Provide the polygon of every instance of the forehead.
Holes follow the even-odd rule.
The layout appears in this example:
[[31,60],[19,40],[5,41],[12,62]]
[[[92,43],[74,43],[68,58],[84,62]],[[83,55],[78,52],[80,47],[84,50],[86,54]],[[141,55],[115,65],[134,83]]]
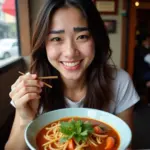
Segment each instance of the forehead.
[[86,27],[88,26],[87,21],[83,14],[79,8],[71,7],[62,7],[64,8],[59,8],[54,14],[50,23],[51,23],[50,27],[51,29],[55,28],[59,29],[64,28],[71,28],[79,26],[86,26]]

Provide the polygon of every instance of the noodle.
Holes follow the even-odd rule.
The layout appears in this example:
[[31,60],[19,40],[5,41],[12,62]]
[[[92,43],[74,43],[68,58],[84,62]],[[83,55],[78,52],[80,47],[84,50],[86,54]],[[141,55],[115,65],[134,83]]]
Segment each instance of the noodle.
[[[63,143],[64,142],[60,142],[60,139],[64,137],[65,137],[60,131],[60,124],[61,126],[60,122],[55,122],[50,125],[50,127],[46,127],[46,131],[47,130],[45,135],[43,136],[48,142],[45,143],[41,146],[45,149],[43,150],[66,150],[69,142],[67,139],[67,141]],[[93,133],[88,136],[87,140],[80,142],[80,143],[75,140],[74,140],[76,147],[75,145],[75,150],[81,150],[92,145],[96,147],[100,144],[102,143],[102,139],[106,138],[108,136],[106,135],[102,135],[94,133]]]

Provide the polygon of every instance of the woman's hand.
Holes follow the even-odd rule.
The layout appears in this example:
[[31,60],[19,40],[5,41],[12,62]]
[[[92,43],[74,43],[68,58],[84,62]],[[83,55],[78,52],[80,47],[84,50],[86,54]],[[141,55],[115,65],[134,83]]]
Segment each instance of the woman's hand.
[[30,73],[23,75],[18,78],[16,82],[12,85],[11,89],[12,89],[9,95],[13,101],[16,108],[16,111],[18,111],[20,118],[21,124],[26,124],[30,122],[30,121],[34,119],[35,115],[37,114],[38,106],[39,106],[40,94],[42,90],[43,84],[41,81],[37,80],[37,75],[35,74],[28,74]]

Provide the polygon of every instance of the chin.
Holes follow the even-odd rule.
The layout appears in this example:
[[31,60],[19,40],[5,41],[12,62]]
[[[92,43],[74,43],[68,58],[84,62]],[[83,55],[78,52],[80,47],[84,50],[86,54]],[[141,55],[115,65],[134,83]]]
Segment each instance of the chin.
[[84,76],[82,75],[72,75],[74,74],[70,75],[66,74],[68,75],[62,75],[62,79],[63,78],[67,80],[71,80],[75,81],[80,79]]
[[69,80],[76,81],[80,79],[82,77],[63,77],[64,79]]

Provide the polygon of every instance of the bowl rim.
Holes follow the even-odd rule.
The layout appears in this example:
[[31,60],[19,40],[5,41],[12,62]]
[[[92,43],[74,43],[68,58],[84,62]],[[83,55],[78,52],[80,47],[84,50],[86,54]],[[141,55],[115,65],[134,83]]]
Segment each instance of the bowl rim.
[[[117,116],[111,113],[101,110],[93,108],[62,108],[60,109],[54,110],[46,112],[38,116],[33,120],[29,122],[25,129],[24,134],[24,138],[27,145],[31,150],[36,150],[30,143],[28,140],[27,135],[27,133],[26,135],[28,129],[31,124],[32,126],[32,123],[36,120],[41,119],[39,118],[45,116],[50,113],[54,113],[63,111],[67,110],[70,111],[68,110],[76,111],[80,109],[88,111],[86,110],[92,110],[92,111],[94,110],[100,112],[100,113],[108,115],[116,118],[123,123],[126,127],[127,128],[128,128],[129,133],[128,142],[129,140],[127,147],[125,148],[126,150],[129,145],[131,141],[132,137],[132,133],[130,128],[128,124],[120,118]],[[116,130],[118,129],[116,129],[107,123],[105,123],[106,122],[99,120],[101,119],[90,118],[98,121],[100,121],[110,126],[116,131],[119,136],[120,136],[119,132]],[[55,119],[54,122],[58,120],[61,120],[59,119]],[[120,145],[120,143],[118,148],[119,150]],[[61,117],[64,118],[68,118],[66,117]],[[72,115],[71,117],[73,117]],[[77,115],[76,117],[78,117]],[[81,117],[80,115],[79,117]]]

